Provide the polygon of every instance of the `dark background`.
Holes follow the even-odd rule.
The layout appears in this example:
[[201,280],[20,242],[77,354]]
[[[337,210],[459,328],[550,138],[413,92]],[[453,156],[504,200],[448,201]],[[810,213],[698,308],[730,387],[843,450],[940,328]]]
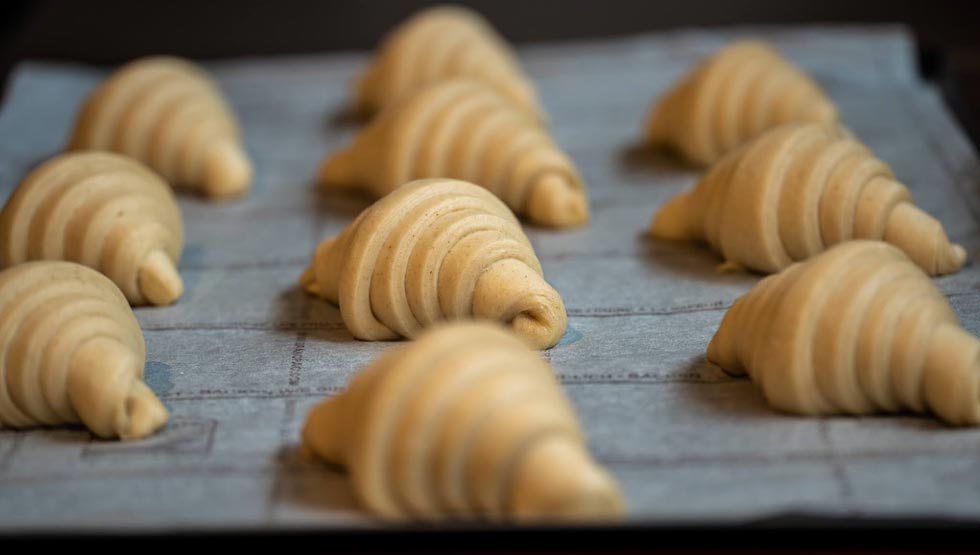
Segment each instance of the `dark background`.
[[[279,55],[373,48],[383,33],[415,10],[434,3],[419,0],[329,1],[301,0],[179,0],[163,1],[119,0],[33,1],[0,1],[0,86],[11,68],[21,59],[38,58],[115,65],[141,55],[167,53],[202,59],[258,55]],[[507,39],[517,43],[602,37],[694,26],[806,23],[904,23],[913,31],[919,46],[919,63],[923,77],[935,81],[975,144],[980,144],[980,1],[829,0],[804,2],[791,0],[470,0],[460,2],[481,11]],[[656,546],[684,552],[708,552],[716,548],[738,546],[746,552],[832,553],[832,547],[848,546],[843,552],[934,552],[940,544],[943,551],[970,552],[980,539],[980,530],[943,523],[917,523],[906,526],[892,522],[882,528],[865,525],[859,530],[849,530],[846,521],[830,528],[793,521],[763,524],[762,530],[698,529],[592,531],[574,534],[487,534],[482,537],[445,535],[437,537],[351,535],[319,544],[343,551],[406,550],[493,552],[542,548],[553,552],[626,551],[632,542],[643,541],[644,551],[654,551]],[[283,549],[288,538],[261,535],[236,539],[239,544]],[[141,538],[167,544],[199,544],[201,537]],[[233,537],[211,538],[214,547],[235,545]],[[24,547],[37,546],[38,538],[23,538]],[[78,538],[64,537],[50,540],[74,543]]]
[[[0,3],[0,84],[17,60],[32,58],[71,60],[100,64],[117,64],[141,55],[166,53],[204,59],[256,55],[275,55],[373,48],[383,33],[418,8],[439,2],[419,0],[327,1],[305,0],[192,0],[146,1],[139,0],[35,1],[14,0]],[[518,43],[610,36],[683,27],[747,24],[899,22],[908,25],[918,40],[922,75],[939,83],[949,104],[977,146],[980,142],[980,1],[827,0],[819,1],[768,0],[464,0],[460,2],[481,11],[509,40]]]

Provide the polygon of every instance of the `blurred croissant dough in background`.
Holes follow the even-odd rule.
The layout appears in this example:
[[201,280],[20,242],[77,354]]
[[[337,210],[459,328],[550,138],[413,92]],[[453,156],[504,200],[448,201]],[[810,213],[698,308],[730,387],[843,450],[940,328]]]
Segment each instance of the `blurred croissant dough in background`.
[[229,197],[244,194],[250,187],[253,171],[251,162],[243,149],[235,117],[216,85],[201,67],[187,60],[169,57],[147,57],[128,63],[114,73],[88,97],[79,115],[68,148],[116,151],[142,161],[159,173],[172,185],[191,187],[210,197]]
[[839,117],[837,109],[812,80],[763,42],[744,40],[731,44],[700,65],[656,104],[648,122],[647,137],[651,144],[671,146],[691,163],[704,166],[713,163],[726,153],[771,128],[782,124],[812,122],[835,123]]
[[567,318],[561,296],[543,279],[541,265],[513,213],[498,199],[481,187],[466,182],[446,179],[429,179],[407,183],[365,210],[340,235],[325,240],[317,247],[311,267],[302,274],[301,282],[307,290],[339,305],[343,320],[356,339],[385,340],[417,336],[423,329],[441,320],[474,318],[504,322],[538,349],[554,346],[565,333]]
[[168,305],[182,295],[183,285],[176,267],[183,247],[183,231],[180,211],[170,187],[156,174],[135,160],[108,152],[81,151],[63,154],[47,161],[32,171],[16,189],[0,213],[0,267],[9,267],[29,260],[52,259],[68,260],[83,264],[105,274],[121,289],[131,304]]
[[381,110],[422,86],[452,77],[468,77],[482,82],[510,100],[516,107],[536,119],[543,118],[534,87],[523,73],[515,56],[508,45],[481,15],[470,9],[460,6],[437,6],[422,10],[400,24],[384,38],[370,67],[360,77],[356,87],[356,107],[359,112],[369,114]]
[[358,497],[369,510],[388,518],[482,517],[527,520],[615,519],[623,512],[623,500],[614,479],[589,456],[580,426],[549,365],[512,334],[492,323],[455,323],[438,326],[411,343],[386,354],[357,375],[346,391],[326,400],[309,413],[303,432],[303,451],[346,466]]
[[708,359],[732,373],[748,373],[761,388],[767,401],[779,410],[808,415],[855,414],[908,411],[931,412],[951,425],[980,425],[980,341],[961,328],[943,293],[899,250],[888,244],[871,241],[851,241],[837,246],[812,259],[794,265],[779,274],[765,278],[730,308],[708,348]]
[[81,422],[99,437],[131,439],[147,436],[163,426],[168,420],[167,410],[142,380],[145,358],[143,335],[133,313],[121,292],[108,278],[91,269],[71,262],[55,261],[28,262],[0,272],[0,378],[0,428],[28,428]]
[[658,238],[706,241],[728,261],[748,269],[766,273],[777,272],[794,262],[816,255],[829,246],[852,239],[879,239],[898,247],[932,277],[958,271],[967,255],[962,246],[951,244],[941,224],[912,203],[908,189],[896,181],[889,167],[837,125],[791,124],[770,131],[725,157],[711,168],[692,191],[678,195],[663,206],[652,221],[651,235]]
[[321,167],[319,180],[326,188],[365,187],[376,197],[383,196],[407,181],[418,178],[441,177],[464,179],[484,187],[498,196],[515,212],[535,224],[554,227],[569,227],[586,223],[589,217],[588,202],[583,182],[573,164],[539,125],[517,110],[506,100],[479,82],[456,79],[427,86],[381,113],[348,147],[330,156]]

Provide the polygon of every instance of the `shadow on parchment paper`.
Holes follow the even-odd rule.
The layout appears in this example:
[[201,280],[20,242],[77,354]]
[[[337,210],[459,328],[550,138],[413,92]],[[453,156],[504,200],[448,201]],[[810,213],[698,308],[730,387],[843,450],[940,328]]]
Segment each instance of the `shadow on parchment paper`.
[[350,513],[351,517],[359,518],[365,516],[355,496],[346,472],[342,467],[314,459],[308,459],[302,455],[298,445],[285,445],[277,452],[276,485],[273,502],[277,509],[292,512],[300,512],[305,516],[321,519],[327,515],[335,516],[339,513]]
[[43,442],[49,443],[66,444],[74,444],[81,448],[93,441],[98,440],[83,424],[77,423],[68,423],[55,428],[35,428],[16,431],[16,433],[22,434],[36,438],[43,438]]
[[[316,210],[321,219],[328,223],[346,224],[351,222],[364,210],[373,204],[376,199],[372,197],[365,191],[359,188],[341,189],[327,189],[315,182],[310,184],[311,190],[314,194],[314,201]],[[339,227],[336,231],[340,231]]]
[[304,332],[308,338],[320,341],[341,342],[356,342],[344,324],[338,307],[326,300],[307,293],[298,283],[299,274],[297,274],[297,284],[281,291],[277,297],[272,320],[277,323],[275,330],[286,335],[294,335],[298,332]]
[[657,274],[670,273],[683,280],[713,285],[743,283],[749,287],[764,276],[736,269],[728,269],[723,266],[724,261],[705,244],[694,241],[677,241],[651,238],[644,231],[640,236],[643,251],[643,258],[649,270]]
[[698,383],[679,389],[679,395],[685,397],[691,407],[704,414],[717,415],[720,419],[730,420],[736,418],[740,419],[771,418],[779,414],[769,407],[759,389],[747,376],[730,375],[702,355],[692,360],[685,369],[683,373],[704,376],[705,383]]
[[359,111],[351,104],[349,100],[345,99],[343,103],[334,107],[325,114],[324,122],[326,130],[333,132],[339,129],[343,129],[360,126],[367,124],[371,119],[368,114]]
[[701,171],[702,169],[685,162],[676,154],[667,149],[654,147],[641,141],[623,145],[619,150],[618,162],[620,168],[629,173],[642,172],[655,172],[682,175],[687,175],[694,171]]

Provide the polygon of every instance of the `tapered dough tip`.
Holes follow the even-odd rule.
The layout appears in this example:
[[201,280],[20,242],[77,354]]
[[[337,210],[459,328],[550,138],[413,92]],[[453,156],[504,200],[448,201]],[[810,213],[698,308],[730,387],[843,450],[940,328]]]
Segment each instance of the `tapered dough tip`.
[[151,252],[144,261],[139,270],[138,276],[140,292],[145,300],[150,304],[157,306],[164,306],[169,305],[176,301],[183,293],[183,285],[182,280],[173,261],[168,254],[160,250],[156,250]]
[[163,306],[171,304],[177,300],[183,293],[183,283],[175,264],[168,254],[160,250],[155,250],[148,255],[139,269],[138,277],[140,291],[145,300],[150,304],[158,306]]
[[933,333],[927,357],[924,381],[924,392],[930,408],[948,424],[975,426],[980,424],[980,371],[980,340],[955,324],[946,323],[939,326]]
[[319,296],[321,292],[315,276],[314,270],[312,266],[309,266],[303,271],[299,278],[299,283],[307,293]]
[[[535,309],[522,312],[517,315],[510,324],[514,332],[533,348],[537,350],[548,349],[556,345],[564,335],[567,327],[567,316],[560,298],[546,298]],[[553,297],[557,297],[556,291]]]
[[898,204],[889,214],[885,229],[884,240],[898,247],[917,265],[931,276],[945,275],[959,271],[966,259],[966,252],[963,247],[950,242],[940,222],[918,207],[908,202]]
[[522,464],[518,472],[512,501],[515,514],[522,520],[529,521],[548,519],[591,521],[618,519],[625,511],[625,504],[621,492],[614,479],[603,469],[594,463],[585,450],[565,436],[557,435],[540,441]]
[[116,429],[119,437],[124,440],[143,438],[152,434],[164,426],[170,417],[166,408],[149,387],[142,380],[134,379],[130,390],[118,410],[116,417]]
[[213,146],[208,152],[205,162],[203,182],[203,190],[208,197],[215,198],[231,198],[243,195],[250,189],[253,176],[253,169],[251,161],[239,145],[230,141],[221,141]]
[[584,189],[576,184],[568,177],[559,173],[546,173],[540,177],[532,187],[526,210],[527,216],[532,223],[549,227],[561,228],[576,227],[586,224],[590,218],[588,202]]
[[543,278],[523,262],[515,259],[504,259],[493,264],[481,274],[474,289],[472,305],[474,315],[479,319],[507,321],[514,332],[532,348],[538,350],[551,348],[559,342],[567,329],[567,314],[560,296]]
[[651,224],[649,235],[654,238],[672,240],[690,240],[696,238],[696,230],[692,229],[693,222],[692,205],[690,193],[682,193],[669,200],[655,215]]
[[302,432],[302,445],[301,450],[308,455],[315,454],[331,463],[342,464],[343,447],[340,432],[341,427],[352,424],[340,422],[343,394],[339,394],[334,397],[322,402],[314,407],[307,416]]
[[967,254],[966,249],[962,246],[958,244],[951,244],[951,259],[957,269],[961,267],[965,264],[967,258]]
[[[935,271],[931,275],[944,275],[954,273],[960,270],[965,263],[967,256],[965,248],[960,245],[951,243],[947,243],[939,247],[940,253],[936,261]],[[942,238],[945,240],[945,233]]]
[[354,178],[353,180],[354,167],[353,149],[347,148],[334,153],[324,160],[319,169],[317,177],[317,182],[325,189],[333,189],[349,187],[356,185]]

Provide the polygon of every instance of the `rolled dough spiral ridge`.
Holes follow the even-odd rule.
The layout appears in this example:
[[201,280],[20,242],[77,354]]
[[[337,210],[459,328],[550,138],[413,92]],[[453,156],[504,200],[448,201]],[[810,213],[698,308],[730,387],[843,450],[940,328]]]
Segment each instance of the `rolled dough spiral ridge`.
[[77,262],[104,273],[121,289],[131,304],[170,304],[182,294],[183,286],[176,268],[183,247],[183,229],[180,211],[170,187],[156,174],[135,160],[109,152],[79,151],[59,155],[33,170],[17,188],[0,213],[0,267],[9,267],[30,260],[67,260]]
[[211,197],[239,196],[248,190],[253,175],[252,165],[241,144],[240,133],[235,118],[220,91],[203,69],[190,61],[173,57],[155,56],[134,60],[115,72],[89,96],[78,116],[68,148],[114,151],[142,161],[159,173],[171,184],[199,189]]
[[814,255],[835,244],[852,239],[880,240],[896,245],[931,276],[956,272],[967,259],[964,248],[950,242],[940,222],[912,204],[909,189],[895,180],[890,168],[840,127],[817,124],[792,124],[773,129],[733,152],[714,165],[693,190],[674,197],[654,216],[650,235],[660,238],[705,241],[729,261],[752,270],[771,273]]
[[334,463],[346,466],[358,497],[367,508],[387,518],[422,518],[469,517],[529,519],[613,519],[623,511],[622,497],[613,479],[591,459],[573,411],[548,365],[513,334],[492,323],[456,323],[438,325],[411,343],[384,356],[357,374],[345,392],[328,399],[312,410],[303,429],[303,449]]
[[548,348],[560,341],[568,322],[560,295],[543,279],[541,266],[513,213],[497,198],[481,187],[459,180],[431,179],[409,182],[365,210],[337,237],[326,239],[317,248],[311,267],[300,278],[306,289],[339,304],[344,322],[357,339],[382,340],[416,336],[423,328],[445,319],[485,319],[508,323],[518,333],[540,348]]
[[143,337],[136,319],[125,298],[114,284],[98,272],[72,262],[35,260],[0,272],[0,427],[23,428],[81,422],[99,437],[139,438],[150,434],[165,424],[168,417],[166,409],[142,380],[145,357]]
[[327,188],[364,187],[377,197],[383,196],[407,181],[420,178],[443,177],[462,179],[481,185],[500,197],[513,210],[533,223],[553,227],[577,226],[588,222],[589,214],[585,186],[574,165],[540,126],[512,107],[509,102],[479,82],[468,80],[450,80],[425,87],[382,113],[346,148],[331,155],[321,167],[319,180]]
[[778,409],[805,415],[864,414],[906,411],[931,412],[952,425],[980,425],[980,341],[960,328],[954,311],[929,278],[896,247],[877,241],[849,241],[765,279],[732,305],[708,348],[708,359],[732,373],[747,372],[760,387],[769,403]]
[[466,77],[483,82],[532,117],[542,118],[543,114],[533,86],[524,74],[509,46],[481,15],[472,10],[459,6],[437,6],[419,12],[403,22],[385,37],[371,66],[359,79],[356,90],[357,109],[364,113],[373,113],[389,106],[419,88],[435,82],[456,77]]
[[726,153],[769,129],[783,124],[812,122],[833,123],[838,120],[838,110],[810,77],[796,68],[765,43],[757,40],[742,40],[729,45],[701,64],[655,104],[648,123],[648,139],[651,143],[671,145],[692,163],[708,166]]

